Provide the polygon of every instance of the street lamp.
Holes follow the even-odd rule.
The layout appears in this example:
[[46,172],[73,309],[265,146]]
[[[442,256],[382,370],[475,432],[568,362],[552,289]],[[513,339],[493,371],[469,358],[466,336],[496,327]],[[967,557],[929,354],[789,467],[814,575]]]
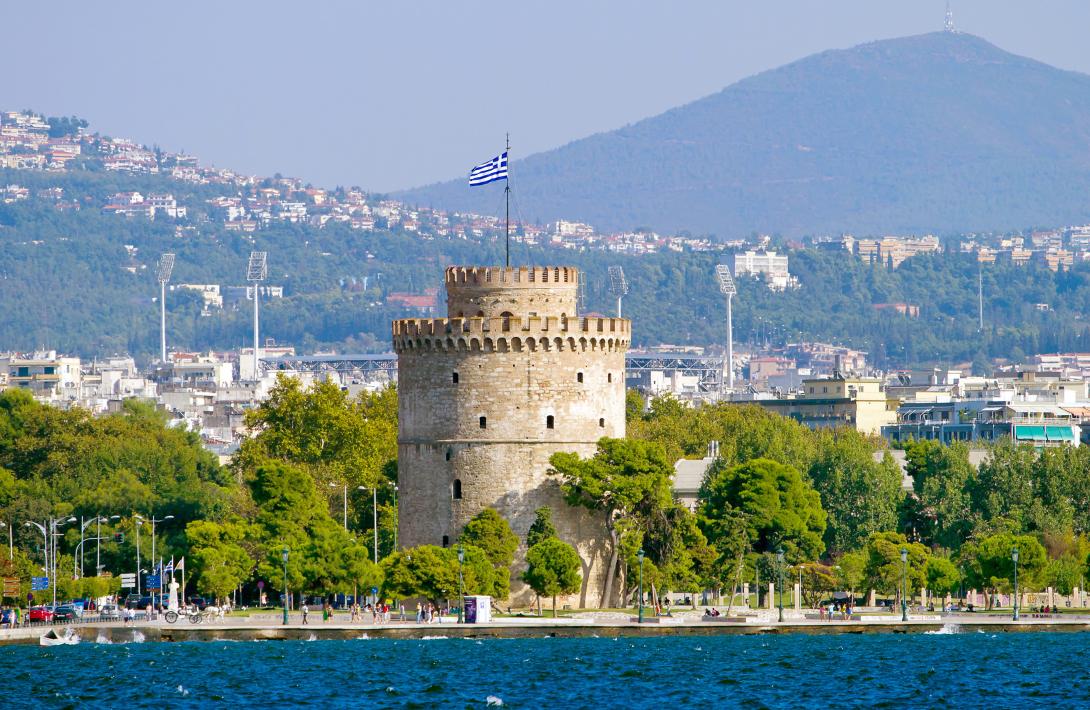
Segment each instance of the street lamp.
[[901,606],[902,608],[902,622],[907,622],[907,604],[906,589],[908,552],[907,548],[901,548],[900,553],[902,564]]
[[645,554],[641,546],[637,554],[639,562],[639,602],[638,623],[642,623],[643,621],[644,600],[643,589],[643,565]]
[[289,549],[286,545],[282,550],[283,572],[283,625],[289,625],[288,612],[288,597],[287,574],[287,568],[289,557]]
[[463,575],[462,568],[464,561],[464,549],[462,545],[459,545],[457,549],[457,556],[459,564],[459,595],[458,618],[457,623],[463,623],[463,608],[464,604]]
[[778,620],[781,624],[783,621],[783,585],[784,551],[781,546],[776,552],[777,564],[777,569],[779,581],[778,614]]
[[[370,487],[373,493],[373,560],[377,565],[378,559],[378,538],[377,515],[377,486]],[[357,490],[367,490],[369,487],[362,486],[358,486]]]
[[[151,523],[152,540],[151,569],[156,569],[156,562],[155,558],[156,546],[156,533],[155,524],[174,519],[175,515],[167,515],[160,519],[151,516],[147,521]],[[163,588],[162,579],[162,565],[159,565],[158,571],[160,576],[160,604],[162,601],[162,592]],[[137,521],[144,521],[143,517],[138,514],[134,516]],[[139,563],[139,552],[138,554],[138,565]]]
[[1018,569],[1019,549],[1015,546],[1012,550],[1011,554],[1014,567],[1014,590],[1013,613],[1013,621],[1019,621],[1019,601],[1018,578]]
[[99,515],[99,521],[97,533],[98,540],[96,546],[96,576],[100,575],[102,570],[101,559],[101,542],[102,538],[101,533],[101,522],[108,522],[122,519],[120,515],[112,515],[107,518]]

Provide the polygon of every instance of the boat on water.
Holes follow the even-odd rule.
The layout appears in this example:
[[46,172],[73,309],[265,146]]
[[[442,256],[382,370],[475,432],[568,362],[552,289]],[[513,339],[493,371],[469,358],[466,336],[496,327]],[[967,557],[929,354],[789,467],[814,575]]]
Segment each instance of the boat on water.
[[71,645],[78,644],[80,640],[79,634],[73,631],[71,627],[67,627],[63,634],[59,634],[52,628],[38,639],[41,646]]

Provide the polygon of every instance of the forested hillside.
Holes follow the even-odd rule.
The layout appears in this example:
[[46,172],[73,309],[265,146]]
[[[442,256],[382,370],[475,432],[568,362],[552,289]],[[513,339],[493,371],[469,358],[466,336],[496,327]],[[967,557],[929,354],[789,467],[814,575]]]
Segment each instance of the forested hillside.
[[[1090,183],[1090,77],[1010,54],[978,37],[957,33],[936,33],[869,43],[848,49],[823,52],[737,82],[714,94],[647,119],[527,157],[513,152],[512,185],[523,199],[527,219],[543,222],[559,218],[582,220],[608,231],[647,226],[660,231],[689,230],[726,237],[757,231],[782,234],[940,232],[1023,228],[1031,226],[1082,223],[1090,218],[1086,197]],[[402,193],[408,203],[479,212],[495,209],[498,193],[490,188],[469,188],[463,178]]]
[[[6,311],[0,322],[0,349],[54,348],[87,356],[124,352],[145,356],[157,351],[158,315],[154,262],[163,250],[178,253],[172,283],[244,284],[247,253],[256,248],[269,251],[269,284],[285,286],[285,299],[268,301],[263,310],[263,334],[306,351],[328,346],[344,352],[388,350],[390,319],[411,314],[385,305],[385,294],[440,286],[443,265],[502,263],[501,244],[429,238],[381,229],[369,233],[330,223],[324,228],[276,224],[250,235],[224,231],[222,223],[206,219],[201,207],[211,190],[156,176],[137,177],[79,170],[63,174],[0,170],[0,184],[17,182],[33,189],[60,185],[83,209],[58,211],[53,203],[36,197],[0,206],[0,295]],[[998,264],[984,268],[986,332],[978,334],[976,315],[976,264],[971,256],[953,253],[914,257],[894,271],[860,262],[843,251],[791,251],[791,270],[800,278],[800,289],[776,294],[756,280],[741,279],[735,305],[735,339],[775,343],[802,338],[838,342],[869,350],[880,367],[978,359],[1060,350],[1090,350],[1090,331],[1082,313],[1090,312],[1090,267],[1079,263],[1072,271],[1055,273],[1035,265]],[[607,286],[606,266],[622,264],[633,289],[624,302],[625,315],[635,320],[635,344],[722,344],[724,337],[723,303],[714,282],[714,265],[729,260],[728,254],[671,252],[641,256],[513,245],[515,263],[574,264],[588,271],[587,310],[610,314],[616,306]],[[249,343],[251,315],[247,307],[202,313],[198,295],[177,290],[168,295],[169,339],[173,347],[186,349],[229,348]],[[186,221],[132,219],[100,213],[106,198],[118,190],[170,191],[191,210]],[[905,302],[921,306],[918,320],[874,310],[873,303]]]

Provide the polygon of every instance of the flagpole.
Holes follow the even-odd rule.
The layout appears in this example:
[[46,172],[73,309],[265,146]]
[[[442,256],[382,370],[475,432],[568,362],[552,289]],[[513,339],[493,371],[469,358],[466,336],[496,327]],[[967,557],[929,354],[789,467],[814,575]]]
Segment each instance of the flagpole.
[[510,160],[509,152],[510,150],[509,133],[506,134],[506,146],[505,150],[508,160],[508,177],[505,178],[505,247],[506,267],[510,267],[510,249],[509,245],[510,233],[510,224],[509,203],[510,189],[509,182]]

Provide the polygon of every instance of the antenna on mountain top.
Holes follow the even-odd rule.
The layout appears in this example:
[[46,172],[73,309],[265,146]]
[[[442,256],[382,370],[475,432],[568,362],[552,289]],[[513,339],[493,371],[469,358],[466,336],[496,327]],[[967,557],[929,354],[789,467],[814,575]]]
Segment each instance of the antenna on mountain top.
[[174,264],[175,258],[175,253],[163,253],[157,265],[157,278],[161,288],[160,301],[161,329],[160,327],[161,362],[166,363],[167,356],[166,345],[166,323],[165,300],[166,285],[169,281]]
[[947,0],[944,27],[944,31],[948,33],[956,33],[953,15],[949,0]]

